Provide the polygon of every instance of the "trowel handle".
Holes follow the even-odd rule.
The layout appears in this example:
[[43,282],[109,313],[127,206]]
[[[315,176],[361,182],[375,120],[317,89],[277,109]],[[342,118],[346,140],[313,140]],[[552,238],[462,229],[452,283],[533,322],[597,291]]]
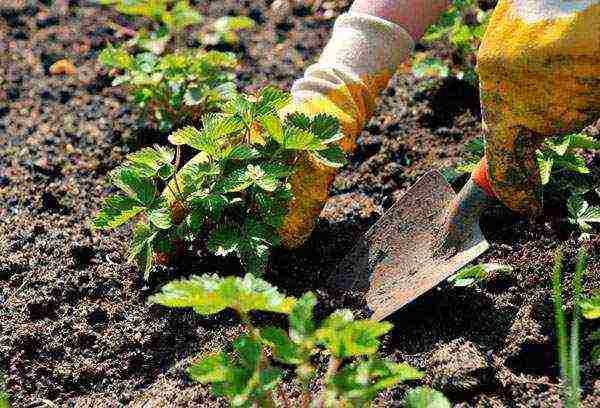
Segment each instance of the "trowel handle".
[[492,198],[497,199],[497,197],[492,188],[489,176],[489,172],[487,158],[485,155],[478,163],[475,168],[472,172],[471,177],[474,183],[482,189]]

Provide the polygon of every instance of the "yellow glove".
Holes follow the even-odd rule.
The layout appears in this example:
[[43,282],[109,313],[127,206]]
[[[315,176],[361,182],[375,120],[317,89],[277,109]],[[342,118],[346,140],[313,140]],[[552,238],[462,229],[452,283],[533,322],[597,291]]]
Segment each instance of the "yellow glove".
[[490,21],[478,54],[478,64],[484,125],[487,142],[487,156],[492,189],[502,202],[514,211],[535,215],[542,210],[542,185],[535,158],[537,149],[546,137],[578,131],[600,116],[600,0],[563,1],[543,0],[500,0]]
[[[413,41],[409,34],[400,26],[380,18],[366,14],[351,12],[338,17],[331,38],[317,63],[308,68],[303,77],[295,82],[292,88],[293,103],[281,113],[299,112],[312,116],[322,112],[338,117],[345,137],[340,142],[342,148],[347,152],[354,150],[357,137],[365,124],[373,114],[375,99],[387,84],[399,65],[412,51]],[[298,169],[290,181],[294,196],[289,213],[280,232],[283,244],[290,248],[298,247],[308,238],[325,203],[337,171],[315,163],[305,156],[298,163]]]

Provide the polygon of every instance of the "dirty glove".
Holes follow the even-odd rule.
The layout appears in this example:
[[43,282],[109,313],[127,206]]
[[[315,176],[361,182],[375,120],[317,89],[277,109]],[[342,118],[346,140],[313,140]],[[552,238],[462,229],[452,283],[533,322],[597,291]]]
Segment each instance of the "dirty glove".
[[[295,82],[292,89],[293,103],[284,109],[284,113],[299,112],[312,116],[319,113],[325,113],[338,117],[345,137],[340,142],[342,148],[347,152],[352,151],[355,146],[357,137],[365,124],[373,114],[376,97],[387,84],[399,65],[412,51],[413,41],[410,35],[400,26],[380,18],[367,14],[350,12],[339,17],[335,24],[331,38],[317,63],[309,67],[302,78]],[[310,160],[307,155],[299,160],[297,170],[290,180],[294,196],[289,213],[280,232],[283,244],[291,248],[300,246],[312,232],[317,218],[328,197],[329,191],[336,174],[336,169],[325,167]]]
[[542,209],[542,185],[536,161],[536,151],[546,137],[578,131],[600,116],[600,0],[571,1],[527,0],[500,0],[490,21],[478,55],[478,71],[480,79],[482,110],[487,143],[486,154],[492,191],[505,205],[515,211],[531,215],[539,214]]

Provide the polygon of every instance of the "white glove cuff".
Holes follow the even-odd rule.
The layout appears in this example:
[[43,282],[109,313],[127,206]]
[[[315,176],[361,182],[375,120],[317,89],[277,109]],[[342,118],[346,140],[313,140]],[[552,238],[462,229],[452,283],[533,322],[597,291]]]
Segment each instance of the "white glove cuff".
[[334,26],[332,36],[322,53],[318,62],[307,69],[303,78],[296,81],[291,89],[295,100],[304,100],[312,97],[315,93],[323,95],[328,91],[337,86],[361,81],[367,78],[386,74],[390,76],[395,72],[397,68],[411,53],[414,45],[412,38],[405,29],[398,25],[378,17],[363,13],[349,12],[338,17]]

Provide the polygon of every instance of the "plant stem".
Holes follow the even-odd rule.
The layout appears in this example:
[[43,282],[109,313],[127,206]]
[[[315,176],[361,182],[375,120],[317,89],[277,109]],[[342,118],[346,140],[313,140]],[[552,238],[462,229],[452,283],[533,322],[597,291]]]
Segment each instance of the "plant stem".
[[552,291],[554,307],[558,354],[561,378],[564,387],[569,384],[570,372],[570,368],[568,350],[568,343],[567,330],[563,305],[562,285],[561,278],[562,280],[563,260],[564,259],[562,246],[556,250],[552,278]]
[[317,405],[318,407],[323,408],[325,404],[327,389],[330,383],[337,372],[343,360],[335,356],[331,355],[328,365],[327,370],[324,377],[323,389]]
[[571,339],[570,362],[571,366],[570,396],[570,405],[574,408],[580,407],[581,404],[580,399],[580,355],[579,348],[580,314],[580,308],[579,304],[581,300],[583,291],[582,284],[582,277],[587,268],[588,255],[586,250],[583,246],[579,251],[578,260],[573,278],[573,316],[571,328]]
[[176,155],[174,167],[175,167],[175,172],[173,177],[174,183],[178,193],[178,199],[183,207],[186,208],[185,204],[185,200],[183,199],[183,195],[179,186],[177,175],[177,172],[179,168],[181,157],[181,148],[178,144],[176,147]]

